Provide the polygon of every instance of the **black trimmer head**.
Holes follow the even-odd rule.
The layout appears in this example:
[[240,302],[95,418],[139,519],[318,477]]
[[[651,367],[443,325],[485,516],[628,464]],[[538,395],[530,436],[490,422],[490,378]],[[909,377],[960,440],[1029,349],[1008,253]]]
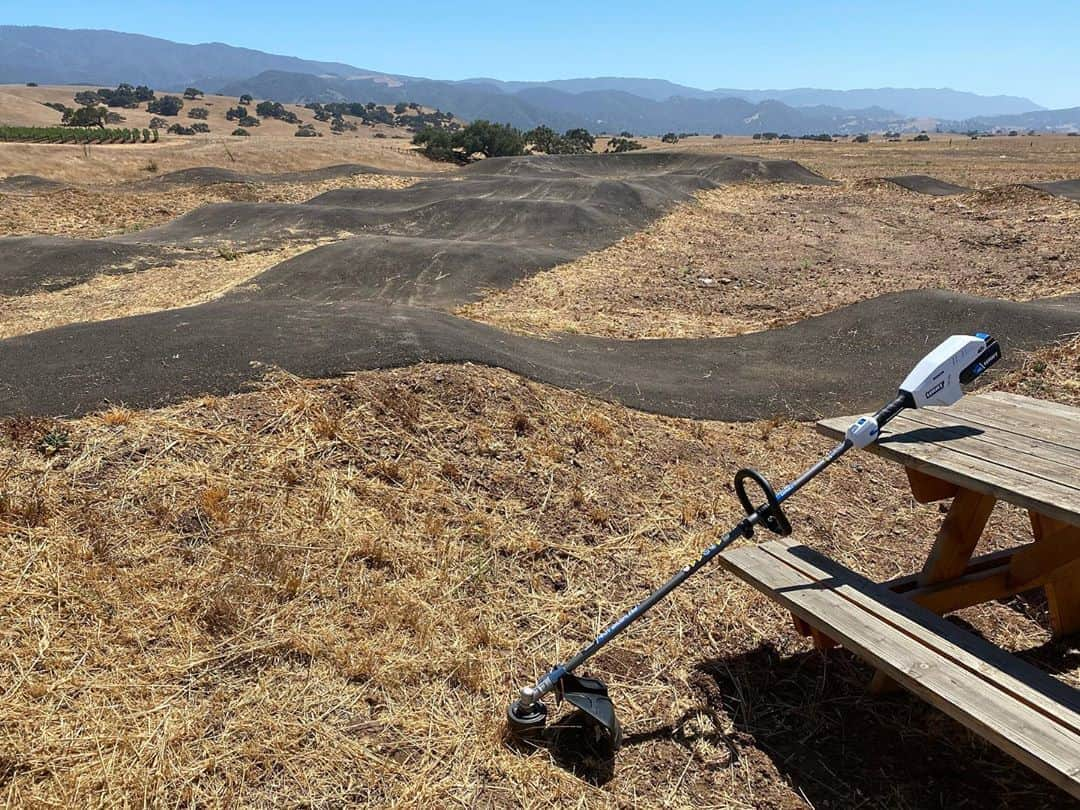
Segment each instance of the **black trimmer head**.
[[543,702],[537,701],[525,708],[520,699],[512,702],[507,709],[507,731],[511,737],[522,740],[535,740],[541,738],[546,723],[547,709]]
[[[616,716],[613,704],[605,684],[599,680],[564,674],[555,687],[557,699],[571,704],[579,711],[589,743],[593,746],[614,752],[621,744],[621,728]],[[547,718],[547,708],[539,699],[526,705],[521,698],[509,704],[507,711],[507,731],[513,737],[520,740],[542,741]]]

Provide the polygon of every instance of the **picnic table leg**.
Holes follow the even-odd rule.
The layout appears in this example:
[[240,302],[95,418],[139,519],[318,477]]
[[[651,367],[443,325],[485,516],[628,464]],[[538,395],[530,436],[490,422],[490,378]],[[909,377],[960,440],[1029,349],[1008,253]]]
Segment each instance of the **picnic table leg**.
[[1060,556],[1071,560],[1060,567],[1045,585],[1052,629],[1055,637],[1059,637],[1080,631],[1080,559],[1075,559],[1076,549],[1080,544],[1080,528],[1045,516],[1033,511],[1029,512],[1036,544],[1034,548],[1049,559]]
[[955,496],[920,575],[918,584],[927,585],[955,578],[964,573],[996,501],[994,496],[958,487]]
[[[952,497],[953,501],[919,577],[919,585],[926,585],[956,577],[963,573],[972,555],[996,501],[995,497],[963,488],[908,467],[906,471],[913,496],[917,502],[928,503]],[[867,688],[874,694],[883,694],[901,688],[892,678],[878,669]]]

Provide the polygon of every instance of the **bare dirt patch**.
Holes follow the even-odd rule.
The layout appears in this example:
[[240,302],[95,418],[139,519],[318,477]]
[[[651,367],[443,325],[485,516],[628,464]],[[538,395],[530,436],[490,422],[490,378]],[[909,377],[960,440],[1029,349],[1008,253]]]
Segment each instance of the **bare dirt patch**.
[[1080,205],[1018,186],[946,198],[929,198],[888,185],[856,182],[826,187],[757,184],[726,187],[700,193],[697,203],[684,206],[642,231],[576,261],[536,275],[460,310],[461,314],[511,330],[539,335],[567,331],[615,337],[698,337],[736,334],[788,324],[887,292],[924,288],[945,288],[987,297],[1025,300],[1080,291]]
[[[794,632],[785,613],[754,591],[714,570],[691,582],[594,663],[616,693],[628,739],[614,767],[549,751],[512,751],[500,737],[502,711],[513,686],[532,678],[678,567],[737,513],[727,480],[736,467],[752,463],[780,481],[816,458],[828,445],[806,425],[794,423],[698,423],[645,415],[477,367],[422,366],[315,383],[277,375],[253,393],[137,413],[119,407],[78,421],[8,420],[0,424],[0,601],[5,689],[0,704],[6,799],[12,803],[264,805],[344,803],[504,806],[688,804],[727,807],[926,806],[942,795],[964,795],[976,806],[1060,806],[1061,794],[912,696],[869,699],[862,690],[871,672],[842,651],[822,657]],[[911,501],[900,468],[860,454],[822,477],[791,506],[800,539],[877,579],[912,571],[925,553],[941,513]],[[1045,603],[1027,597],[965,613],[964,618],[994,641],[1054,668],[1065,682],[1080,684],[1080,663],[1067,647],[1049,643]],[[1023,514],[1000,508],[987,547],[1007,545],[1023,530]],[[1062,375],[1061,355],[1046,354],[1043,361]]]

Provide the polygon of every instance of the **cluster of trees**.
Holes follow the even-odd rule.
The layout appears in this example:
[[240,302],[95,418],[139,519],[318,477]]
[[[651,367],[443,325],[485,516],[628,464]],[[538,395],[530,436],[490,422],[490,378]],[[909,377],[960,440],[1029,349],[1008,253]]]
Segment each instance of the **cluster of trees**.
[[185,126],[179,123],[175,123],[168,127],[167,133],[172,134],[189,136],[201,133],[209,133],[210,129],[209,125],[203,122],[195,122],[189,126]]
[[[507,124],[499,124],[484,120],[477,120],[455,130],[427,126],[414,136],[413,144],[422,147],[423,154],[434,160],[464,163],[479,155],[486,157],[518,156],[528,153],[563,154],[582,154],[592,152],[596,143],[595,136],[583,128],[571,129],[560,135],[545,125],[523,132]],[[647,148],[631,137],[631,132],[607,140],[605,152],[617,154]]]
[[637,141],[624,136],[610,138],[605,148],[605,152],[612,153],[621,153],[645,149],[644,145]]
[[332,133],[339,134],[346,131],[356,131],[358,128],[357,124],[350,121],[346,121],[343,117],[335,117],[331,119],[330,128]]
[[[452,114],[439,111],[426,112],[415,102],[400,102],[391,110],[385,106],[370,102],[366,103],[356,102],[337,102],[335,103],[308,103],[305,108],[312,110],[316,120],[331,123],[332,127],[335,120],[342,121],[347,116],[359,118],[364,125],[373,126],[377,124],[401,127],[413,132],[418,132],[426,127],[458,129],[459,125],[454,122]],[[344,123],[338,127],[349,128]]]
[[466,162],[478,154],[487,157],[515,156],[525,154],[526,141],[522,131],[507,124],[499,124],[479,119],[453,132],[447,129],[427,126],[415,135],[412,143],[422,147],[423,154],[431,159],[441,161]]
[[313,124],[308,123],[300,125],[294,135],[297,137],[315,137],[322,135],[316,131]]
[[287,110],[280,102],[264,101],[256,105],[255,110],[257,115],[264,118],[275,118],[293,124],[299,124],[302,122],[297,115],[291,111]]
[[102,128],[57,127],[16,127],[0,126],[0,141],[15,141],[22,142],[100,144],[107,143],[140,143],[156,142],[158,138],[156,130],[131,128],[110,129]]
[[108,117],[108,111],[106,107],[100,106],[84,106],[76,109],[72,108],[66,108],[62,117],[63,126],[80,127],[95,127],[104,128]]
[[531,151],[540,152],[551,155],[558,154],[584,154],[592,151],[596,138],[584,128],[571,129],[560,135],[547,126],[540,126],[525,133],[523,137],[527,145],[531,147]]
[[167,95],[157,99],[150,101],[147,107],[148,112],[158,115],[173,117],[177,116],[184,105],[184,101],[179,96]]
[[114,89],[102,88],[95,91],[81,91],[75,94],[74,99],[76,103],[85,106],[90,106],[102,103],[109,107],[136,108],[143,102],[153,100],[156,96],[152,89],[143,85],[135,86],[125,83],[121,83]]
[[205,120],[209,119],[209,110],[204,107],[194,107],[188,110],[188,117],[192,119]]
[[234,108],[230,108],[226,113],[226,120],[231,121],[236,120],[241,127],[256,127],[260,125],[258,118],[250,115],[248,107],[241,105]]

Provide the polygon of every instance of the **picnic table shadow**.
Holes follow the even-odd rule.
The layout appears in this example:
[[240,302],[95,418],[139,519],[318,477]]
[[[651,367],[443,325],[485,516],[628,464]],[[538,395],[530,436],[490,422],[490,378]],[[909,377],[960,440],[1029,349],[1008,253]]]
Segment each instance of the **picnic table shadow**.
[[[871,697],[866,690],[874,669],[845,649],[782,654],[770,641],[752,650],[734,656],[707,660],[697,665],[691,681],[703,700],[674,721],[644,729],[626,729],[622,750],[662,740],[682,746],[693,756],[694,744],[701,741],[728,751],[727,764],[703,767],[735,767],[749,744],[764,753],[783,777],[814,806],[939,806],[951,796],[951,807],[969,806],[955,799],[964,796],[972,807],[1010,806],[1021,800],[1026,808],[1060,807],[1062,796],[1055,788],[933,707],[905,691]],[[617,772],[617,754],[594,744],[579,713],[571,713],[549,726],[541,743],[559,766],[592,785],[603,786]],[[1068,642],[1054,641],[1020,652],[1018,656],[1049,671],[1067,671],[1075,665],[1076,652]],[[805,545],[790,551],[825,570],[835,563]],[[687,731],[688,720],[706,715],[713,730],[699,735]],[[955,615],[946,620],[981,638],[980,630]],[[1040,614],[1037,595],[1031,595],[1030,613]]]
[[[701,768],[739,768],[752,747],[769,759],[778,774],[813,807],[990,807],[1061,808],[1062,793],[940,712],[907,692],[872,696],[865,691],[873,669],[844,651],[785,654],[769,641],[743,654],[706,660],[695,666],[691,682],[701,701],[674,721],[625,733],[620,753],[596,745],[587,735],[587,726],[577,711],[566,715],[547,728],[542,739],[529,745],[546,748],[557,765],[587,783],[601,788],[617,775],[619,757],[638,745],[666,741],[683,747],[693,760],[696,741],[728,751],[724,763],[697,763]],[[689,720],[705,715],[713,719],[711,732],[697,734],[686,731]],[[746,762],[747,769],[760,771],[761,763]]]
[[1063,793],[944,714],[906,691],[882,695],[868,695],[866,688],[874,669],[844,650],[782,654],[770,641],[742,654],[705,661],[695,668],[705,682],[700,685],[708,708],[731,719],[739,746],[753,745],[771,759],[777,772],[813,807],[992,807],[1061,808]]

